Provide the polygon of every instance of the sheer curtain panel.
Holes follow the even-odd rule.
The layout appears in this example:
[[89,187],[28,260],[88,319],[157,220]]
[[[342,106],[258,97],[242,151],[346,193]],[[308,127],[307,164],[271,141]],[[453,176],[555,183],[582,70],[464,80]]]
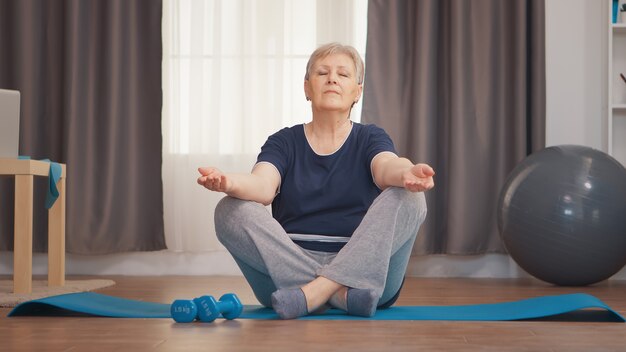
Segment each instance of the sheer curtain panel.
[[[212,165],[229,172],[249,172],[263,143],[269,135],[283,127],[310,121],[310,108],[304,97],[303,86],[306,63],[310,54],[317,46],[330,41],[337,41],[355,46],[364,55],[366,36],[367,0],[311,1],[277,0],[206,1],[202,0],[165,0],[163,22],[163,87],[164,97],[163,120],[163,170],[166,241],[169,249],[176,251],[204,251],[221,249],[214,234],[213,211],[216,203],[224,196],[201,188],[196,183],[197,167]],[[361,108],[359,104],[353,111],[353,119],[359,120]]]

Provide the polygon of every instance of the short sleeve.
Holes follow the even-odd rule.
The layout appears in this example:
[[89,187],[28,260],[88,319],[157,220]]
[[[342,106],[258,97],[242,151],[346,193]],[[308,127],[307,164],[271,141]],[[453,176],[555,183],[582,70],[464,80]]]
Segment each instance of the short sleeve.
[[371,124],[366,126],[368,133],[368,142],[366,151],[368,164],[370,164],[375,156],[382,152],[390,152],[396,154],[396,151],[393,142],[387,133],[381,128],[375,125]]
[[268,162],[275,166],[280,174],[281,179],[284,179],[287,168],[290,150],[287,135],[289,133],[289,129],[285,128],[270,136],[262,147],[257,159],[257,163],[264,162]]

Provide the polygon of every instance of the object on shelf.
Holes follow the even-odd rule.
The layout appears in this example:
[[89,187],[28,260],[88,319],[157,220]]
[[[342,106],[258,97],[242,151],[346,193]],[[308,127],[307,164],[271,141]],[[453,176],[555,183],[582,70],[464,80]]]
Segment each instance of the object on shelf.
[[625,83],[626,83],[626,76],[625,78],[624,74],[620,73],[620,76]]
[[619,22],[623,24],[626,23],[626,3],[622,2],[621,1],[619,8]]
[[619,5],[619,1],[617,0],[613,0],[612,3],[612,23],[617,23],[618,11]]

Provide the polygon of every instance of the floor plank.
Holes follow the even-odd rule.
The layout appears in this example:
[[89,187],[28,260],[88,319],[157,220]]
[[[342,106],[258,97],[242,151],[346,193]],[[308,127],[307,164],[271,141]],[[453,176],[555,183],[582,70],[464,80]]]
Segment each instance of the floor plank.
[[[469,350],[504,351],[617,351],[626,349],[626,324],[567,322],[457,322],[435,321],[309,321],[220,320],[212,323],[177,324],[169,319],[121,319],[86,317],[24,317],[6,318],[10,309],[0,309],[0,349],[10,351],[226,351],[335,350],[383,351],[430,350],[461,351]],[[581,292],[594,295],[626,317],[626,281],[605,282],[589,287],[557,287],[530,279],[438,279],[408,278],[398,303],[402,305],[444,305],[494,303],[546,295]],[[115,280],[117,285],[97,291],[105,294],[133,299],[169,303],[178,298],[191,298],[206,294],[217,296],[229,292],[235,292],[245,304],[258,304],[252,292],[241,277],[134,277],[114,276],[105,278]]]

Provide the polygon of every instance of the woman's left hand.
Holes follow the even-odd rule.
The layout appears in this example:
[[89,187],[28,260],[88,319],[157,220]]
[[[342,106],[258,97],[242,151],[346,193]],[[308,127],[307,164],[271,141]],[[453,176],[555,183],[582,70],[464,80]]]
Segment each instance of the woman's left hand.
[[426,191],[434,187],[434,181],[433,177],[435,174],[433,168],[426,164],[421,163],[414,165],[406,171],[404,173],[402,176],[403,184],[404,188],[412,192],[421,192]]

